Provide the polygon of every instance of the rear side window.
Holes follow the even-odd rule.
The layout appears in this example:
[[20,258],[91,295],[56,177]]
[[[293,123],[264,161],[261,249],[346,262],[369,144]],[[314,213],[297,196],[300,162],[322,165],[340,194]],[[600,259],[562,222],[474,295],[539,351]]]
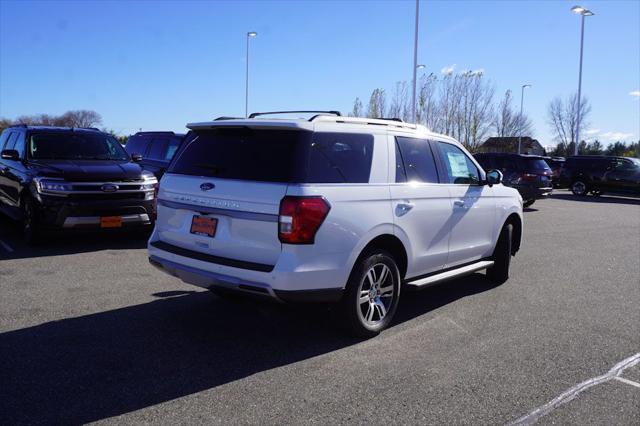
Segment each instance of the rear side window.
[[195,131],[190,139],[178,151],[176,159],[169,168],[169,173],[216,177],[230,179],[271,182],[294,183],[351,183],[368,182],[370,173],[373,145],[373,135],[333,133],[312,133],[308,131],[220,127],[212,130]]
[[451,144],[443,142],[438,142],[439,154],[448,176],[448,183],[459,184],[478,184],[480,181],[480,176],[478,168],[476,166],[461,149]]
[[181,139],[177,139],[173,138],[175,139],[170,139],[167,146],[164,157],[164,161],[169,161],[172,159],[180,145],[181,141]]
[[338,133],[314,133],[311,144],[308,148],[308,165],[306,174],[303,170],[298,180],[307,183],[368,183],[370,174],[373,150],[373,136],[364,134]]
[[404,165],[404,170],[406,174],[406,181],[412,181],[438,183],[438,178],[434,158],[429,143],[425,140],[403,137],[396,137],[396,142],[399,148]]

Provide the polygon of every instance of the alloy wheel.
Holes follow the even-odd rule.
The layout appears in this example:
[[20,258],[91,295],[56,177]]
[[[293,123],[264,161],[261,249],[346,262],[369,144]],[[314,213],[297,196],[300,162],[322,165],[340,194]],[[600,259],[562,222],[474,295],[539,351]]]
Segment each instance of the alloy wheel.
[[358,310],[358,314],[363,322],[370,326],[375,326],[382,322],[391,309],[394,302],[394,279],[393,274],[388,266],[383,263],[377,263],[368,270],[361,282],[359,287]]

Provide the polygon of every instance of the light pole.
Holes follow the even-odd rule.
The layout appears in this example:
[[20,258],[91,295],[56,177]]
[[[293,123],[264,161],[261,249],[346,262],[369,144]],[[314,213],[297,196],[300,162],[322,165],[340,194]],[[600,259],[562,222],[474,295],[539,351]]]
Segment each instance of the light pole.
[[520,114],[518,122],[519,126],[518,133],[519,133],[518,142],[518,154],[521,154],[521,139],[522,135],[523,119],[523,105],[524,89],[532,87],[530,84],[526,84],[521,86],[521,105]]
[[249,88],[249,42],[250,38],[257,36],[257,32],[252,31],[247,33],[246,48],[246,68],[245,101],[245,117],[248,117],[248,110]]
[[595,15],[592,11],[580,6],[575,6],[570,10],[574,12],[581,15],[581,30],[580,53],[579,72],[578,95],[577,105],[576,134],[576,140],[574,143],[574,155],[578,155],[578,149],[580,142],[579,134],[580,132],[581,108],[581,94],[582,72],[583,54],[584,32],[584,27],[585,17]]
[[419,10],[419,0],[416,0],[415,24],[414,43],[413,73],[412,88],[412,122],[415,123],[416,121],[416,78],[418,66],[417,61],[418,37]]

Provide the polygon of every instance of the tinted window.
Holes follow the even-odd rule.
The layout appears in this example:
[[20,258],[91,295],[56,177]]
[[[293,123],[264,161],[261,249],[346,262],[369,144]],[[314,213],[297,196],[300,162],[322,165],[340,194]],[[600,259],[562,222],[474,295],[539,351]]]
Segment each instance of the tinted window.
[[317,183],[368,182],[370,172],[373,146],[373,137],[369,135],[330,133],[315,133],[300,131],[222,127],[211,130],[195,131],[192,136],[179,150],[176,158],[170,167],[169,172],[183,174],[208,176],[232,179],[272,182],[288,182]]
[[55,132],[56,133],[37,133],[30,135],[29,139],[28,150],[30,158],[39,159],[57,159],[68,160],[73,159],[96,160],[128,160],[128,156],[116,139],[110,135],[97,133]]
[[165,152],[164,159],[166,161],[170,161],[179,147],[182,140],[180,139],[170,139],[168,143],[167,148]]
[[408,181],[431,182],[438,183],[438,178],[434,158],[428,141],[419,139],[400,137],[395,137],[401,152],[407,179]]
[[14,145],[18,136],[18,132],[11,132],[3,149],[8,150],[14,149]]
[[137,136],[130,137],[125,146],[126,151],[130,154],[140,154],[144,156],[146,154],[147,144],[149,142],[149,138]]
[[295,158],[298,143],[310,139],[310,133],[298,131],[272,130],[255,130],[248,128],[220,128],[194,132],[191,140],[183,145],[168,172],[188,175],[207,176],[234,179],[273,182],[290,182],[295,175]]
[[373,150],[373,136],[362,134],[340,133],[315,133],[308,149],[308,167],[305,176],[300,176],[301,181],[309,183],[368,183],[370,174]]
[[442,142],[437,142],[440,149],[440,155],[448,176],[448,183],[463,184],[478,184],[480,180],[479,170],[476,166],[461,149],[451,144]]
[[148,158],[154,160],[164,160],[165,151],[167,143],[167,138],[153,138],[149,151],[147,155]]
[[550,170],[550,168],[548,164],[542,159],[529,158],[525,158],[524,161],[526,170],[533,170],[537,171]]

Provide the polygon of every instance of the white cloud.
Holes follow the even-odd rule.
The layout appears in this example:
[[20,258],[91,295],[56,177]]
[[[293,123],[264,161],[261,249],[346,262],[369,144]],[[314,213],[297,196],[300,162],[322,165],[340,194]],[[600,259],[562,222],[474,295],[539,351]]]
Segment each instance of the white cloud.
[[587,135],[594,135],[599,133],[600,131],[600,129],[589,129],[585,131],[586,136]]
[[629,92],[629,95],[636,97],[640,97],[640,90],[637,90]]
[[453,74],[454,70],[455,70],[456,64],[451,64],[453,65],[443,67],[441,70],[441,73],[446,75],[450,75]]
[[612,142],[621,141],[625,141],[632,137],[633,135],[632,133],[616,132],[605,132],[600,134],[600,138],[601,137],[606,141]]

